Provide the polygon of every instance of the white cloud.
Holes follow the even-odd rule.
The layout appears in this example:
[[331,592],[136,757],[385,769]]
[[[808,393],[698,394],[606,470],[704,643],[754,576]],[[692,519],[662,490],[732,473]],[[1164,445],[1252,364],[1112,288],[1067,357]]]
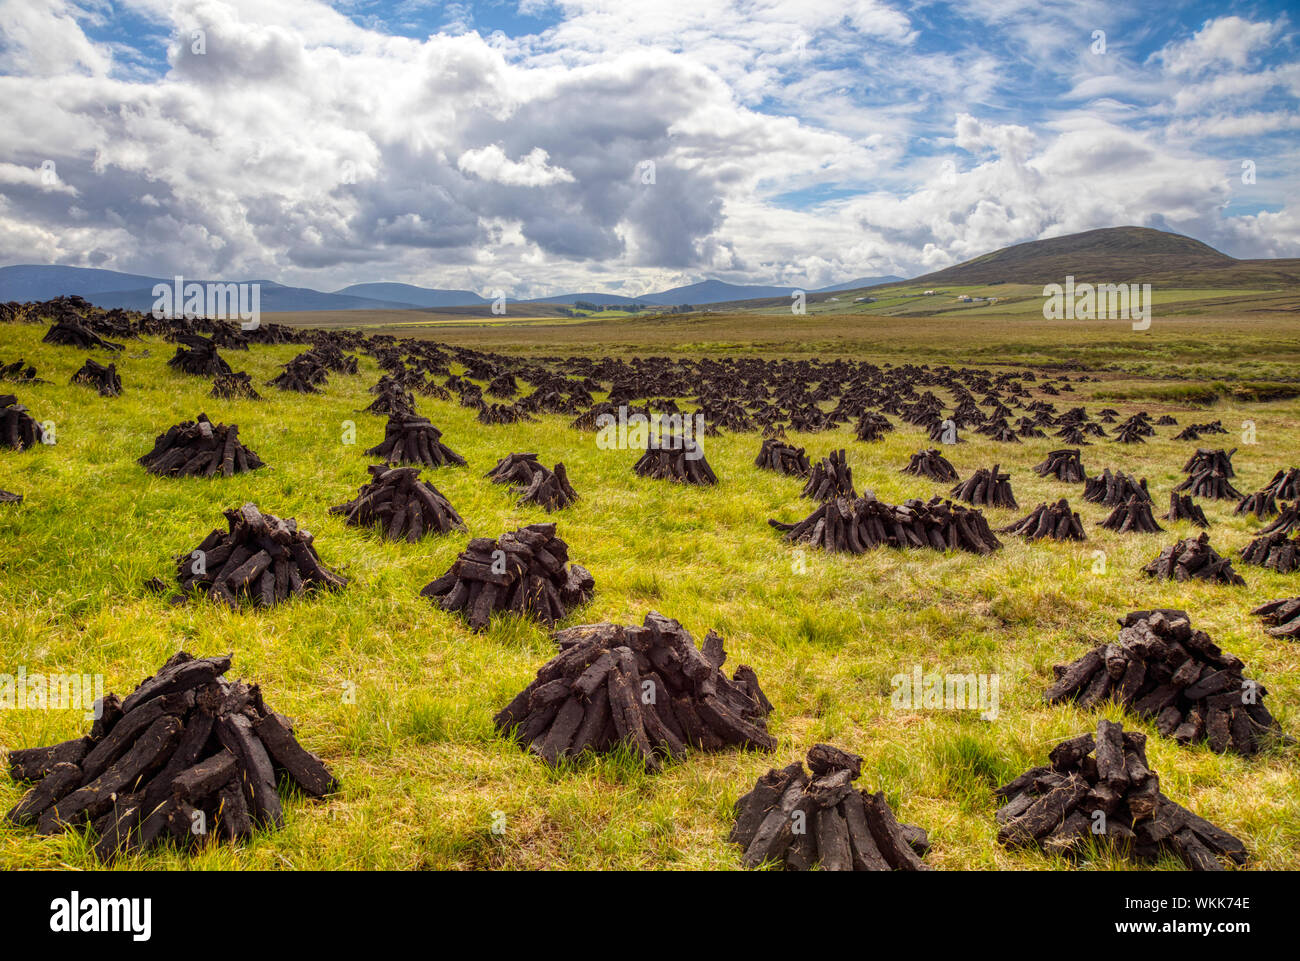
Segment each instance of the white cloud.
[[565,169],[549,166],[547,150],[537,146],[519,161],[510,160],[499,143],[483,147],[465,151],[457,161],[457,167],[482,179],[509,186],[537,187],[574,182],[574,176]]

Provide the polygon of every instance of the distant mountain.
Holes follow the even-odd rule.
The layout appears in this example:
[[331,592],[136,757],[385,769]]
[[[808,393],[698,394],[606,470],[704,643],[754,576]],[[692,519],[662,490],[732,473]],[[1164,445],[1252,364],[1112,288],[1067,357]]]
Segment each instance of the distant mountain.
[[1113,283],[1148,282],[1173,286],[1244,287],[1262,284],[1300,284],[1300,260],[1237,260],[1201,242],[1179,234],[1143,227],[1130,226],[1100,229],[1009,246],[945,269],[911,279],[908,284],[929,286],[1004,283],[1039,284],[1062,283],[1068,275],[1080,282]]
[[90,295],[133,288],[151,287],[161,281],[157,278],[101,269],[60,266],[28,265],[0,267],[0,301],[40,301],[63,295],[77,294],[90,299]]
[[619,295],[589,292],[557,295],[551,297],[530,299],[524,303],[544,304],[571,305],[577,301],[581,301],[599,306],[625,307],[637,303],[652,303],[647,297],[639,297],[635,298]]
[[481,305],[491,302],[471,291],[429,288],[400,283],[381,283],[355,284],[335,292],[335,295],[352,296],[408,305],[423,308],[453,306]]
[[[45,300],[64,295],[80,295],[99,308],[150,311],[155,301],[152,288],[159,283],[171,285],[175,278],[158,278],[99,269],[59,266],[17,265],[0,268],[0,302]],[[286,311],[412,309],[411,304],[357,296],[327,293],[308,288],[287,286],[264,280],[260,282],[260,309],[267,312]],[[198,278],[186,278],[186,282],[208,282]]]
[[[0,268],[0,302],[44,300],[63,295],[79,294],[98,307],[148,311],[154,303],[153,288],[158,283],[171,284],[173,280],[99,269],[62,266],[19,265]],[[265,311],[301,311],[371,309],[430,309],[483,306],[491,301],[472,291],[430,288],[401,283],[381,282],[354,284],[331,293],[261,281],[261,309]],[[739,285],[708,279],[698,283],[634,297],[592,292],[564,294],[515,302],[566,306],[581,301],[601,306],[622,307],[638,304],[668,307],[767,298],[788,298],[796,286]],[[895,277],[863,278],[806,293],[819,293],[859,288],[901,280]]]

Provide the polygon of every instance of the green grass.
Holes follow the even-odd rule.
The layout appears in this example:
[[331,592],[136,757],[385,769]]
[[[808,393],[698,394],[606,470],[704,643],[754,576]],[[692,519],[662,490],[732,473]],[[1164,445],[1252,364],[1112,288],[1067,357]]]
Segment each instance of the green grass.
[[[260,682],[270,705],[296,719],[301,740],[334,767],[343,789],[328,802],[289,800],[284,830],[239,848],[215,847],[189,858],[167,848],[122,861],[122,868],[736,868],[739,854],[726,840],[732,803],[767,769],[800,758],[812,743],[826,739],[866,757],[861,786],[885,791],[901,819],[931,831],[933,865],[943,869],[1064,868],[1068,863],[996,845],[992,787],[1042,760],[1055,741],[1096,726],[1095,714],[1040,703],[1053,666],[1116,634],[1115,616],[1142,606],[1181,606],[1268,686],[1270,707],[1290,732],[1300,731],[1300,646],[1268,638],[1247,611],[1267,598],[1296,594],[1297,578],[1240,566],[1250,588],[1152,583],[1136,573],[1168,541],[1194,532],[1181,523],[1162,536],[1115,535],[1096,528],[1106,509],[1082,502],[1079,488],[1040,479],[1030,471],[1056,439],[999,446],[977,435],[948,453],[962,475],[996,462],[1009,469],[1023,511],[988,511],[999,527],[1045,500],[1069,496],[1092,538],[1083,545],[1028,545],[1008,537],[997,557],[882,550],[858,557],[830,556],[785,545],[764,521],[808,514],[798,481],[755,469],[756,434],[709,438],[706,455],[722,481],[715,489],[686,488],[633,476],[634,451],[605,451],[559,416],[507,427],[485,427],[456,402],[417,401],[471,466],[425,472],[481,537],[550,518],[597,580],[596,598],[570,620],[637,622],[652,608],[679,619],[699,638],[711,627],[725,636],[730,667],[752,664],[776,708],[769,725],[781,742],[775,754],[697,755],[652,777],[623,755],[551,770],[493,734],[490,718],[554,651],[543,628],[502,618],[479,636],[417,595],[465,547],[467,533],[394,546],[327,513],[366,481],[364,449],[381,439],[384,419],[362,412],[379,369],[365,356],[358,376],[333,375],[319,398],[260,386],[299,346],[222,352],[259,385],[264,402],[222,402],[207,397],[210,381],[177,375],[164,365],[174,349],[156,338],[131,343],[117,359],[126,394],[109,400],[67,382],[86,354],[39,343],[44,326],[0,325],[0,361],[25,357],[50,384],[9,386],[39,419],[55,422],[58,446],[0,454],[0,487],[26,494],[25,504],[0,510],[0,671],[103,673],[109,689],[125,694],[180,646],[198,655],[234,651],[233,675]],[[351,578],[345,591],[240,614],[202,603],[173,607],[141,586],[150,576],[172,577],[174,555],[191,550],[230,508],[249,500],[314,532],[322,559]],[[1300,868],[1300,772],[1290,751],[1249,760],[1176,746],[1131,717],[1123,721],[1152,735],[1148,753],[1168,795],[1244,838],[1259,868]],[[269,467],[231,480],[154,479],[135,464],[159,432],[202,411],[239,429]],[[790,437],[816,458],[846,446],[856,482],[889,501],[941,492],[939,486],[897,471],[928,438],[906,426],[876,445],[857,442],[847,430]],[[1295,460],[1300,401],[1243,404],[1227,396],[1212,412],[1230,427],[1253,419],[1259,443],[1237,447],[1238,487],[1252,491]],[[890,677],[919,665],[927,672],[1000,674],[1001,716],[991,723],[965,712],[892,709]],[[523,508],[481,475],[509,451],[537,451],[548,465],[562,459],[582,500],[557,516]],[[1191,447],[1166,427],[1152,444],[1085,447],[1084,464],[1138,472],[1164,502]],[[77,833],[48,838],[0,823],[0,868],[95,868],[87,841]],[[84,733],[80,712],[0,711],[0,745],[38,745]],[[1213,543],[1223,553],[1241,548],[1256,525],[1209,501]],[[1053,399],[1061,409],[1090,402],[1099,382]],[[1221,328],[1217,347],[1237,336],[1250,354],[1254,327]],[[1154,415],[1171,409],[1184,424],[1207,413],[1142,401]],[[12,807],[23,788],[0,778],[0,807]],[[980,353],[988,344],[969,331],[953,350]],[[699,340],[752,344],[738,329]],[[343,445],[344,421],[355,421],[357,444]],[[1095,550],[1105,551],[1105,575],[1093,574]],[[1100,854],[1088,866],[1126,867]],[[920,348],[916,362],[948,359]],[[499,333],[486,330],[483,343],[497,350]]]

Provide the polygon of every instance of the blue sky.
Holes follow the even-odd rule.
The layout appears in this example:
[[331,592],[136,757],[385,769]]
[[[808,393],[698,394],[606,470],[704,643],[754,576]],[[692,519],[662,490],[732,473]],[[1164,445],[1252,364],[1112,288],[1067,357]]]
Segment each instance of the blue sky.
[[386,280],[532,296],[573,289],[636,293],[713,276],[734,282],[823,285],[861,276],[923,273],[1011,243],[1110,225],[1141,224],[1185,232],[1237,256],[1300,256],[1300,34],[1285,3],[1125,3],[1006,0],[908,4],[874,0],[698,0],[690,4],[611,0],[437,3],[366,0],[0,0],[0,95],[10,136],[0,146],[0,262],[69,263],[147,273],[268,277],[328,289],[355,282]]

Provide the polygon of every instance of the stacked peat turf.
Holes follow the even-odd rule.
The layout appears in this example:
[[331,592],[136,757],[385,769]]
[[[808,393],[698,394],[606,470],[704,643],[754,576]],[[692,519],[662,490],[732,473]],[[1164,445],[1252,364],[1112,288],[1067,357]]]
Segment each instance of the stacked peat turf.
[[856,495],[853,483],[851,469],[847,464],[845,449],[832,451],[829,457],[814,465],[803,490],[800,496],[824,502],[836,498],[854,499]]
[[508,611],[538,620],[549,625],[561,620],[573,608],[590,600],[594,587],[594,579],[584,567],[574,564],[568,566],[568,545],[557,536],[554,522],[527,526],[496,539],[474,538],[445,574],[422,588],[421,595],[437,602],[443,610],[460,612],[474,631],[485,630],[493,613]]
[[1050,452],[1045,461],[1033,468],[1040,477],[1053,476],[1058,480],[1070,483],[1077,483],[1086,481],[1086,474],[1080,459],[1081,451],[1077,449],[1064,449]]
[[510,404],[491,404],[473,405],[478,407],[477,420],[486,425],[506,425],[534,419],[518,403]]
[[1106,842],[1118,852],[1145,861],[1155,860],[1163,851],[1172,851],[1193,871],[1223,870],[1219,857],[1226,857],[1238,865],[1246,864],[1247,850],[1238,839],[1173,802],[1161,793],[1158,775],[1148,767],[1145,733],[1124,731],[1121,725],[1101,718],[1096,735],[1086,733],[1058,743],[1049,754],[1050,766],[1034,767],[994,792],[1005,804],[996,813],[999,841],[1006,845],[1036,845],[1047,853],[1084,854],[1090,838],[1096,843]]
[[89,327],[73,316],[66,316],[54,323],[42,339],[43,343],[78,347],[82,349],[91,349],[98,348],[115,351],[124,349],[123,345],[103,340]]
[[95,850],[101,861],[140,851],[169,839],[188,849],[214,837],[226,842],[247,840],[255,828],[279,829],[284,823],[276,776],[282,771],[310,797],[321,798],[338,790],[338,782],[322,761],[299,745],[289,718],[270,710],[256,685],[227,681],[223,675],[230,668],[231,656],[194,658],[182,650],[124,700],[112,693],[95,704],[100,713],[88,736],[51,746],[10,751],[9,772],[15,780],[38,782],[6,816],[17,825],[36,825],[39,834],[51,834],[89,823],[98,839]]
[[211,377],[230,373],[231,369],[225,360],[221,358],[213,341],[198,334],[180,333],[174,338],[180,343],[175,354],[168,362],[169,366],[190,375]]
[[1235,476],[1230,460],[1235,451],[1235,447],[1232,451],[1200,449],[1191,457],[1183,469],[1189,476],[1173,490],[1180,492],[1186,491],[1195,496],[1222,500],[1243,498],[1243,494],[1233,486],[1228,478]]
[[407,414],[395,414],[388,417],[383,442],[364,452],[368,455],[381,457],[389,463],[420,465],[435,467],[449,465],[465,466],[466,460],[441,442],[441,431],[434,427],[429,419]]
[[23,383],[44,383],[42,379],[37,376],[37,372],[34,366],[27,364],[21,359],[10,364],[0,364],[0,380],[5,380]]
[[1254,513],[1259,520],[1264,520],[1277,514],[1279,510],[1278,500],[1300,499],[1300,469],[1292,468],[1285,471],[1279,470],[1268,484],[1259,491],[1243,498],[1238,504],[1235,510],[1237,514]]
[[1100,477],[1086,478],[1083,497],[1086,501],[1113,507],[1125,504],[1134,496],[1146,501],[1151,501],[1145,478],[1138,480],[1133,476],[1120,472],[1113,473],[1106,467]]
[[1137,532],[1142,533],[1159,533],[1165,531],[1153,517],[1151,501],[1134,494],[1129,497],[1128,501],[1117,506],[1100,525],[1102,528],[1119,533]]
[[535,503],[549,512],[565,508],[575,503],[578,497],[568,480],[566,469],[562,463],[557,463],[553,471],[540,464],[536,453],[512,453],[500,460],[494,468],[485,475],[495,483],[509,484],[513,493],[521,495],[517,504]]
[[380,415],[390,415],[395,414],[412,417],[415,413],[415,401],[411,392],[390,379],[384,379],[371,390],[379,396],[363,410],[369,413]]
[[858,439],[865,442],[874,442],[882,439],[884,434],[895,429],[893,424],[882,414],[870,411],[864,411],[856,425],[855,432]]
[[178,477],[193,476],[211,477],[220,472],[221,476],[228,477],[265,466],[257,454],[239,442],[237,425],[211,424],[205,413],[200,413],[196,421],[189,421],[175,425],[156,438],[153,450],[139,458],[138,462],[150,473],[162,476]]
[[224,602],[234,609],[245,603],[269,607],[310,590],[342,588],[348,580],[325,567],[316,552],[310,532],[299,528],[293,519],[283,520],[272,515],[260,513],[254,504],[246,503],[238,510],[224,510],[229,530],[214,529],[192,552],[176,556],[177,580],[185,594],[200,593]]
[[1300,532],[1289,538],[1286,531],[1279,530],[1266,534],[1260,534],[1241,550],[1241,558],[1246,563],[1271,569],[1283,575],[1300,569]]
[[1252,615],[1261,617],[1266,625],[1273,625],[1265,628],[1270,636],[1300,639],[1300,596],[1269,601],[1251,611]]
[[283,391],[314,394],[321,393],[319,387],[325,385],[328,379],[328,369],[315,354],[310,351],[298,355],[282,366],[282,372],[267,383]]
[[1046,503],[1041,504],[1025,517],[1014,523],[998,530],[998,533],[1007,533],[1019,535],[1029,540],[1048,538],[1056,540],[1087,540],[1086,535],[1078,513],[1071,510],[1067,500],[1063,498],[1052,506]]
[[220,399],[237,399],[260,400],[261,396],[253,387],[251,376],[244,372],[231,372],[224,374],[218,374],[214,379],[210,396]]
[[24,495],[14,493],[2,490],[0,490],[0,504],[21,504],[23,500]]
[[714,752],[730,748],[774,751],[777,740],[766,731],[766,716],[772,709],[751,667],[740,665],[730,680],[721,669],[726,657],[722,639],[710,630],[700,650],[691,635],[677,622],[651,610],[641,627],[606,623],[577,626],[554,634],[562,651],[539,669],[534,680],[494,717],[495,727],[550,764],[589,752],[607,753],[622,743],[639,755],[648,770],[659,770],[662,758],[681,758],[691,749]]
[[1260,683],[1243,679],[1243,662],[1223,652],[1204,631],[1194,630],[1185,611],[1167,609],[1131,612],[1119,621],[1122,627],[1116,643],[1100,645],[1070,664],[1054,667],[1055,682],[1043,695],[1050,705],[1073,701],[1083,708],[1090,709],[1110,698],[1144,718],[1154,718],[1158,732],[1185,745],[1204,739],[1216,754],[1231,750],[1249,756],[1262,749],[1266,733],[1280,735],[1280,727],[1263,703],[1267,691]]
[[643,477],[699,485],[717,484],[717,478],[704,456],[704,452],[696,440],[680,435],[662,435],[657,447],[648,447],[633,467],[635,473]]
[[936,449],[929,449],[917,452],[911,456],[908,465],[902,469],[903,473],[926,477],[936,482],[943,483],[955,482],[959,479],[959,475],[951,463]]
[[446,498],[431,484],[420,480],[418,468],[381,465],[367,467],[372,480],[361,487],[358,496],[349,502],[330,508],[330,513],[344,515],[345,522],[350,525],[368,527],[378,526],[384,539],[414,543],[428,533],[445,534],[452,530],[467,530],[465,523]]
[[921,871],[931,869],[920,859],[930,847],[925,830],[898,823],[883,793],[855,789],[852,783],[860,775],[862,758],[826,744],[815,744],[806,755],[811,778],[799,761],[780,770],[772,769],[760,777],[752,790],[737,800],[734,808],[735,824],[727,839],[744,848],[743,865],[753,868],[768,862],[778,862],[787,870],[809,870],[816,866],[825,871]]
[[45,434],[41,424],[31,417],[26,407],[18,403],[15,395],[0,395],[0,447],[21,451],[44,442]]
[[1276,496],[1269,488],[1265,488],[1252,494],[1246,495],[1239,501],[1234,511],[1237,514],[1254,514],[1258,520],[1263,520],[1275,516],[1279,510]]
[[992,469],[979,469],[965,481],[957,484],[949,492],[958,499],[976,506],[1014,509],[1018,507],[1009,482],[1009,473],[999,473],[1000,465],[995,464]]
[[1208,528],[1210,525],[1201,507],[1194,502],[1190,495],[1180,494],[1171,491],[1170,500],[1170,510],[1163,518],[1171,521],[1186,520],[1202,528]]
[[804,449],[785,442],[774,437],[769,437],[763,440],[758,456],[755,461],[755,466],[790,476],[805,477],[810,473],[811,467]]
[[1265,489],[1273,493],[1277,498],[1287,500],[1300,499],[1300,468],[1291,468],[1284,470],[1278,470]]
[[1159,579],[1188,580],[1194,578],[1245,587],[1245,580],[1232,568],[1230,558],[1222,557],[1210,546],[1208,534],[1204,532],[1197,537],[1182,540],[1163,550],[1160,555],[1143,568],[1144,574]]
[[829,501],[800,522],[790,524],[770,519],[769,524],[792,543],[802,543],[831,552],[864,553],[881,545],[897,548],[959,549],[981,554],[991,553],[1002,547],[981,512],[934,498],[928,504],[912,498],[901,505],[891,505],[880,501],[869,491],[855,501],[839,498]]
[[84,385],[96,389],[101,396],[109,397],[120,396],[122,389],[121,381],[114,364],[102,365],[91,359],[87,359],[82,367],[71,378],[71,383]]

